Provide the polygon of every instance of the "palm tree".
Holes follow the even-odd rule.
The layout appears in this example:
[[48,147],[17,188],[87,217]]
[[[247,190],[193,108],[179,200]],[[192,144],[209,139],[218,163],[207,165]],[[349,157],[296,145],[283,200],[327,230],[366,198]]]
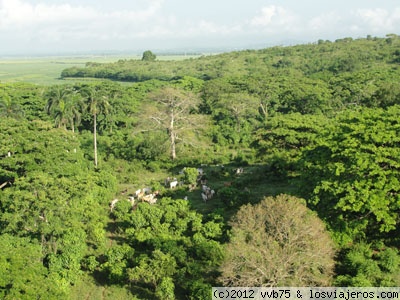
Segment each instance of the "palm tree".
[[63,127],[66,128],[68,121],[67,114],[68,114],[67,110],[68,106],[67,104],[70,96],[73,90],[69,87],[57,85],[52,87],[46,92],[45,97],[47,99],[47,103],[45,109],[48,114],[53,116],[55,121],[55,125],[59,128]]
[[21,106],[14,102],[9,95],[5,94],[4,94],[0,96],[0,115],[3,116],[7,117],[18,118],[24,115],[23,108],[22,110]]
[[81,120],[81,116],[83,112],[85,109],[85,105],[83,101],[82,97],[78,92],[74,91],[73,92],[70,98],[69,98],[67,103],[66,104],[66,117],[70,125],[72,132],[75,132],[76,127],[80,125]]
[[83,101],[80,94],[76,91],[70,87],[66,86],[54,86],[48,90],[45,96],[48,100],[46,106],[46,110],[48,114],[53,115],[55,123],[58,128],[64,127],[62,128],[67,129],[68,124],[74,133],[76,126],[80,124],[81,119],[81,115],[84,109]]
[[103,91],[99,85],[86,86],[82,91],[81,91],[86,100],[87,110],[93,117],[93,132],[94,154],[94,164],[97,169],[98,163],[97,140],[97,117],[101,114],[107,115],[110,109],[110,105],[108,99],[108,95]]

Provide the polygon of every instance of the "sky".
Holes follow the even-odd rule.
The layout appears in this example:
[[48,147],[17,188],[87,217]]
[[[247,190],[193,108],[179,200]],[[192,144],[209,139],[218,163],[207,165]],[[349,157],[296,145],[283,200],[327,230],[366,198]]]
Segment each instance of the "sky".
[[277,45],[289,45],[315,42],[320,39],[333,41],[337,39],[347,37],[360,38],[368,35],[382,37],[390,33],[400,34],[400,1],[395,0],[215,0],[35,0],[0,0],[0,55],[15,55],[105,52],[131,52],[140,53],[145,50],[158,51],[192,51],[210,49],[229,49],[234,50],[264,48]]

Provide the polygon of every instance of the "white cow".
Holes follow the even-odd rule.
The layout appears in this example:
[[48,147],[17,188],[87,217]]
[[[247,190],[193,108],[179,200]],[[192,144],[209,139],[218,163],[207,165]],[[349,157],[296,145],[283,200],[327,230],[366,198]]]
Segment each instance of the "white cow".
[[202,198],[204,202],[207,202],[208,198],[206,194],[202,193],[201,194]]
[[113,199],[110,204],[110,211],[112,212],[115,207],[116,203],[119,201],[116,197],[116,199]]
[[132,196],[130,196],[127,200],[130,202],[132,207],[135,205],[135,198]]
[[170,187],[170,189],[173,189],[177,187],[178,183],[178,182],[179,181],[176,180],[172,181],[169,183]]

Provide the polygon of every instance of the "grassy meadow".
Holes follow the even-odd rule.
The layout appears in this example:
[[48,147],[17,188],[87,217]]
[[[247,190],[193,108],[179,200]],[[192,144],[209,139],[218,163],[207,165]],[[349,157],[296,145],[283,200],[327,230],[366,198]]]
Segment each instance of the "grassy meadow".
[[[32,57],[20,57],[0,58],[0,82],[26,82],[41,85],[47,85],[60,84],[73,81],[81,81],[84,79],[60,79],[60,75],[63,70],[70,67],[84,67],[87,62],[108,63],[116,62],[119,60],[141,59],[140,55],[89,55],[85,56],[54,56]],[[156,58],[162,60],[179,60],[194,57],[196,56],[176,55],[161,55]]]

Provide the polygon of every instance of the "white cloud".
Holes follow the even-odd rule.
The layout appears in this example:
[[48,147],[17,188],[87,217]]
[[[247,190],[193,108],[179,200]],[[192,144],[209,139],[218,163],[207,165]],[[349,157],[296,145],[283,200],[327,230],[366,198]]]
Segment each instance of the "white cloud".
[[400,27],[400,6],[399,7],[390,12],[388,10],[380,8],[372,9],[360,9],[354,14],[360,19],[360,23],[364,23],[363,25],[368,27],[371,31],[376,32],[384,32],[388,33],[394,30],[398,30]]
[[273,28],[279,27],[286,30],[289,29],[295,29],[297,20],[297,17],[292,13],[283,7],[274,5],[270,5],[262,8],[261,13],[250,20],[250,25],[254,27],[263,27],[264,29]]
[[309,30],[316,32],[323,32],[330,31],[337,27],[341,25],[340,23],[343,22],[343,17],[335,12],[328,12],[330,13],[325,13],[315,17],[308,21],[307,28]]
[[341,8],[340,4],[331,6],[330,9],[323,5],[290,5],[288,0],[286,6],[282,4],[259,7],[260,4],[248,3],[245,9],[239,5],[226,9],[223,0],[219,0],[217,10],[215,0],[202,2],[202,10],[194,8],[182,0],[117,0],[112,5],[106,0],[57,0],[0,0],[0,40],[2,44],[0,51],[18,49],[22,52],[32,48],[48,50],[57,49],[65,50],[98,49],[114,49],[134,47],[150,47],[149,44],[157,46],[161,42],[178,47],[192,43],[209,46],[226,43],[256,43],[267,40],[271,43],[279,42],[285,40],[314,41],[319,38],[338,38],[346,36],[361,36],[369,34],[384,34],[397,31],[400,27],[400,6],[396,9],[387,8],[356,9],[367,4],[359,4],[350,9]]
[[33,5],[27,2],[20,0],[2,0],[0,3],[0,29],[6,29],[15,27],[20,28],[20,27],[59,22],[82,20],[89,20],[97,17],[98,13],[94,10],[88,7],[78,6],[80,7],[73,7],[69,4],[55,5],[48,5],[40,3],[36,5]]
[[134,11],[130,10],[102,12],[91,7],[83,6],[72,6],[69,4],[51,4],[39,3],[35,5],[23,0],[0,0],[0,29],[6,29],[18,27],[52,24],[59,24],[60,28],[65,23],[71,24],[77,22],[90,24],[92,22],[98,23],[100,22],[105,23],[118,21],[122,23],[132,23],[145,22],[155,16],[162,6],[163,0],[149,1],[149,6],[144,9]]
[[270,35],[283,35],[287,38],[313,39],[334,37],[338,38],[350,36],[358,37],[370,34],[384,35],[384,34],[398,31],[400,27],[400,7],[390,11],[382,8],[345,10],[341,9],[322,11],[316,11],[313,16],[308,13],[308,18],[299,11],[293,11],[281,6],[272,5],[263,7],[259,13],[248,22],[250,31],[262,31]]

